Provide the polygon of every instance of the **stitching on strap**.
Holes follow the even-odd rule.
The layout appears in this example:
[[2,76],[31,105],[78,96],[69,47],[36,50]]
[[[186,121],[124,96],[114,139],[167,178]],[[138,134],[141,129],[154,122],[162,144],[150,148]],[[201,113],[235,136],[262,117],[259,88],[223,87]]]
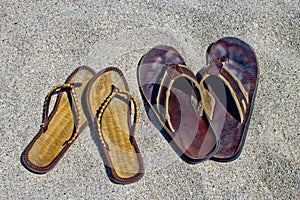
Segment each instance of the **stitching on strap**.
[[245,88],[244,87],[241,82],[232,72],[224,63],[222,66],[222,69],[226,71],[233,79],[236,83],[237,83],[238,87],[243,95],[247,103],[249,103],[249,95]]

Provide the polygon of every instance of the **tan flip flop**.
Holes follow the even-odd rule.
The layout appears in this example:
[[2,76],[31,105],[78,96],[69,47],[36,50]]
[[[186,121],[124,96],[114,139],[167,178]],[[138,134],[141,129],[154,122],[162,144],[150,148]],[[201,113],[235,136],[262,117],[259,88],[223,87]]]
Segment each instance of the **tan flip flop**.
[[[129,93],[129,89],[124,76],[119,69],[110,67],[103,70],[96,74],[92,80],[88,84],[84,95],[85,99],[85,111],[86,115],[89,120],[92,133],[96,133],[99,139],[97,143],[108,175],[112,182],[122,184],[126,184],[136,182],[142,178],[144,170],[142,157],[134,137],[138,114],[138,107],[137,102],[133,95]],[[132,120],[131,103],[133,103],[135,109]]]
[[[76,69],[67,79],[64,84],[61,84],[53,88],[48,94],[45,99],[43,117],[43,121],[39,132],[28,145],[23,152],[21,156],[21,162],[29,171],[40,174],[50,171],[58,162],[74,141],[87,125],[87,120],[81,108],[81,97],[85,87],[94,75],[95,73],[91,68],[83,66]],[[58,94],[54,107],[50,115],[48,115],[49,111],[51,97],[56,94]]]

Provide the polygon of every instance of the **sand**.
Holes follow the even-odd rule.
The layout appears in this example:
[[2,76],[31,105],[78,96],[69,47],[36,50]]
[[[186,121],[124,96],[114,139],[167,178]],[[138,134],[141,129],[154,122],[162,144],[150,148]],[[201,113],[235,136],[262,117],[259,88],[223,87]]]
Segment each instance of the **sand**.
[[[0,163],[0,199],[295,199],[299,198],[299,156],[299,100],[300,20],[299,1],[262,0],[228,1],[192,1],[170,0],[157,3],[150,1],[117,1],[113,3],[106,1],[79,1],[73,2],[41,1],[14,1],[2,0],[0,7],[0,67],[1,71],[0,108],[0,150],[1,156]],[[148,119],[145,113],[137,86],[136,67],[141,56],[151,48],[158,44],[172,45],[180,52],[190,67],[196,72],[205,66],[205,52],[208,44],[226,36],[237,37],[249,43],[255,51],[260,65],[259,87],[245,145],[242,154],[237,160],[227,163],[218,163],[209,160],[196,165],[189,165],[182,161]],[[145,161],[145,175],[139,182],[128,185],[117,185],[110,182],[104,169],[103,163],[96,146],[93,142],[89,128],[86,128],[54,169],[43,176],[28,172],[20,163],[20,154],[38,131],[41,121],[43,100],[46,94],[54,86],[63,82],[70,73],[80,65],[87,65],[98,71],[110,66],[119,67],[124,73],[132,91],[139,99],[141,117],[138,125],[137,140]]]

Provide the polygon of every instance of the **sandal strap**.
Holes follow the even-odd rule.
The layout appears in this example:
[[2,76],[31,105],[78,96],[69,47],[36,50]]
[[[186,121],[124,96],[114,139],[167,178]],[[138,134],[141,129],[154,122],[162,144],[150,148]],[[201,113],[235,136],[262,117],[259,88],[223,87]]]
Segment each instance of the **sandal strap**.
[[214,75],[221,79],[223,82],[228,88],[229,89],[238,109],[238,110],[240,117],[240,123],[242,123],[247,110],[247,106],[249,103],[249,95],[239,79],[234,75],[232,71],[228,68],[226,64],[229,60],[226,56],[220,56],[222,57],[213,60],[213,62],[217,67],[218,68],[220,73],[216,74],[205,74],[201,80],[201,82],[205,82],[205,79],[209,77],[210,75]]
[[[63,146],[66,144],[70,144],[74,142],[74,141],[77,137],[79,133],[80,116],[79,115],[80,109],[78,99],[75,93],[75,84],[73,83],[62,83],[64,84],[60,84],[54,87],[50,90],[45,98],[43,113],[43,121],[41,125],[41,127],[44,133],[47,131],[49,123],[49,117],[48,115],[49,111],[49,107],[51,99],[52,96],[58,92],[63,92],[62,88],[63,89],[69,89],[69,91],[73,99],[75,110],[73,113],[75,127],[76,129],[71,136],[63,145]],[[72,104],[71,107],[73,107]]]
[[[139,115],[138,110],[138,104],[137,100],[133,94],[125,90],[121,90],[116,87],[117,86],[112,85],[112,90],[111,94],[107,96],[107,97],[102,103],[98,110],[96,115],[97,119],[98,134],[99,134],[100,141],[105,148],[108,148],[102,134],[101,133],[102,125],[102,121],[104,112],[114,97],[118,94],[123,94],[127,95],[134,104],[135,111],[134,113],[133,124],[130,128],[130,134],[129,139],[132,144],[132,140],[136,131],[136,128]],[[131,134],[132,132],[132,136]]]
[[[215,104],[215,100],[211,94],[209,92],[204,86],[203,84],[199,84],[195,78],[184,72],[186,70],[190,71],[190,70],[187,66],[179,64],[176,65],[170,65],[166,66],[167,68],[165,71],[158,91],[158,95],[156,100],[157,104],[161,105],[165,105],[164,106],[166,117],[166,123],[167,121],[169,127],[172,132],[175,132],[175,129],[172,124],[171,121],[169,114],[169,99],[171,95],[171,89],[173,84],[175,83],[176,79],[183,77],[189,81],[191,81],[193,85],[192,87],[196,88],[198,92],[199,91],[201,99],[201,103],[200,101],[198,107],[199,116],[202,117],[204,111],[211,120],[213,113]],[[162,89],[163,87],[167,88],[165,94],[165,98],[161,97]],[[165,102],[160,102],[163,100]],[[160,108],[159,106],[158,109]],[[165,112],[160,112],[163,113]]]

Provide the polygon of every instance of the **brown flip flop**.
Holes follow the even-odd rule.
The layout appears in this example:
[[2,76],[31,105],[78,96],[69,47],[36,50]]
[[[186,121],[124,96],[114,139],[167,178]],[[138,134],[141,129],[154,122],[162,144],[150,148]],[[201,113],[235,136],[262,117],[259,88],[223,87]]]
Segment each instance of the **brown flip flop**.
[[215,105],[212,116],[209,120],[212,127],[220,141],[220,146],[218,152],[210,159],[221,162],[228,162],[238,158],[242,150],[244,144],[251,115],[258,83],[259,72],[257,60],[254,52],[249,45],[239,39],[231,37],[225,37],[210,45],[207,50],[206,60],[209,65],[198,73],[198,80],[201,85],[205,85],[206,91],[214,97],[215,101]]
[[[94,78],[91,80],[86,88],[85,95],[85,111],[86,115],[89,120],[92,133],[96,133],[98,139],[97,144],[104,162],[107,173],[112,182],[122,184],[126,184],[136,182],[142,178],[144,170],[142,157],[134,137],[136,125],[138,118],[138,107],[137,102],[133,95],[129,93],[129,89],[124,76],[120,70],[116,68],[111,67],[103,70],[96,74]],[[132,120],[131,114],[131,103],[133,103],[135,109]]]
[[[43,121],[39,132],[27,146],[21,155],[21,162],[26,168],[32,172],[40,174],[46,173],[54,167],[82,131],[87,125],[87,120],[81,108],[81,96],[86,85],[94,75],[95,73],[91,68],[83,66],[76,69],[67,79],[64,84],[61,84],[53,88],[48,94],[45,99],[43,115]],[[50,115],[48,116],[51,98],[54,94],[58,94],[54,107]]]
[[[186,67],[183,59],[177,51],[173,47],[160,45],[155,47],[145,54],[139,62],[137,75],[140,91],[144,100],[145,107],[149,118],[153,123],[161,132],[166,139],[181,158],[188,163],[194,164],[210,158],[216,151],[218,147],[217,139],[214,133],[209,126],[207,118],[203,113],[203,104],[209,97],[205,98],[201,92],[196,78],[191,70]],[[209,108],[208,104],[205,108]]]

